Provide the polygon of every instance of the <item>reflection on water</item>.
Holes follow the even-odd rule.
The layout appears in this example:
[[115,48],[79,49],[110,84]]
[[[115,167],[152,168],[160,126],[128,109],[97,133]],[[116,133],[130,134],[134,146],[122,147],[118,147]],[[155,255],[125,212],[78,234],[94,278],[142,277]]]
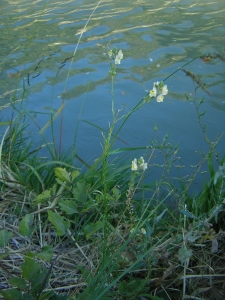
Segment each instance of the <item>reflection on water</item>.
[[[191,59],[206,53],[219,53],[223,58],[225,54],[225,12],[223,0],[207,1],[182,0],[166,1],[111,1],[107,0],[94,3],[89,0],[33,1],[16,1],[2,0],[0,6],[1,47],[0,52],[0,84],[1,104],[7,102],[17,89],[16,95],[19,100],[24,88],[26,89],[24,102],[27,110],[46,112],[46,107],[57,109],[61,106],[62,97],[66,103],[64,114],[64,148],[70,147],[75,133],[78,119],[84,119],[106,129],[111,118],[111,91],[109,73],[109,61],[106,53],[109,46],[123,49],[124,59],[118,70],[118,74],[115,81],[115,107],[125,113],[130,110],[146,93],[151,87],[153,82],[165,78]],[[197,148],[204,150],[206,146],[198,129],[195,110],[192,104],[186,101],[185,95],[194,94],[194,84],[181,70],[168,79],[169,95],[163,104],[151,103],[131,118],[121,134],[121,138],[131,146],[148,145],[154,134],[153,126],[157,123],[161,137],[169,131],[173,142],[180,144],[182,159],[188,164]],[[225,109],[224,61],[217,59],[206,61],[199,59],[186,68],[199,76],[206,85],[211,95],[199,90],[197,94],[199,98],[204,96],[206,113],[205,121],[212,137],[223,132],[225,121],[224,115]],[[101,151],[100,145],[101,133],[95,128],[80,122],[77,140],[77,150],[82,152],[86,160],[94,159]],[[49,119],[49,115],[41,115],[37,118],[41,128]],[[80,42],[76,52],[77,44],[81,34]],[[56,118],[56,129],[59,122]],[[92,13],[91,19],[87,22]]]

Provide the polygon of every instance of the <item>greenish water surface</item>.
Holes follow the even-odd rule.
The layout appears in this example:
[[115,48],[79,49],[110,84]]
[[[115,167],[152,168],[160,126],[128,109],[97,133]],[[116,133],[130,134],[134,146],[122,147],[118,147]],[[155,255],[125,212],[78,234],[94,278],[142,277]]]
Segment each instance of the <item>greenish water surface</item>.
[[[39,130],[50,120],[50,110],[57,111],[64,100],[65,104],[63,123],[62,147],[65,150],[72,146],[76,133],[76,150],[80,157],[90,163],[102,152],[102,136],[101,131],[82,121],[86,120],[106,129],[111,121],[111,80],[108,72],[110,61],[106,53],[109,48],[116,47],[124,52],[124,58],[118,68],[118,73],[115,82],[115,108],[121,110],[120,115],[128,113],[152,87],[154,81],[161,81],[184,64],[200,55],[218,53],[223,57],[225,56],[225,7],[224,0],[211,1],[207,0],[135,1],[87,1],[64,1],[2,0],[0,6],[0,101],[1,105],[9,102],[14,94],[20,100],[25,89],[24,99],[22,105],[39,125],[39,129],[32,121],[31,130],[34,140]],[[159,140],[169,132],[168,143],[179,144],[182,169],[181,173],[182,177],[190,172],[190,166],[198,162],[200,158],[195,150],[207,151],[207,146],[197,120],[196,110],[192,102],[188,101],[186,95],[193,97],[195,93],[195,87],[191,79],[180,70],[164,82],[168,85],[169,93],[162,104],[153,101],[134,114],[125,125],[119,136],[123,142],[117,140],[116,147],[133,147],[150,145],[150,140],[157,137],[153,126],[157,123]],[[202,110],[207,110],[204,119],[208,134],[213,140],[225,130],[225,62],[219,59],[209,60],[198,59],[185,68],[194,73],[207,85],[208,93],[197,89],[196,98],[205,100]],[[55,120],[54,138],[59,145],[60,117]],[[224,137],[217,150],[223,155],[225,148]],[[2,119],[10,117],[10,110],[2,110]],[[51,131],[49,127],[45,132],[48,142],[52,140]]]

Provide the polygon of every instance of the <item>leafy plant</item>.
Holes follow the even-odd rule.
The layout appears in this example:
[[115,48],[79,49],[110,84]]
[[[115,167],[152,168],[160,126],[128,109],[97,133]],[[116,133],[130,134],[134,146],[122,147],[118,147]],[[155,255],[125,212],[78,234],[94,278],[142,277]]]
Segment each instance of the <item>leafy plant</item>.
[[[51,271],[51,267],[49,270],[42,264],[38,263],[36,259],[36,255],[30,252],[28,252],[24,258],[24,262],[21,266],[22,274],[21,272],[21,277],[16,277],[18,276],[13,277],[8,280],[9,284],[14,288],[10,288],[4,291],[0,291],[0,292],[4,297],[4,299],[10,300],[14,299],[23,300],[64,300],[68,299],[68,296],[62,295],[57,295],[53,290],[44,291],[48,284],[49,279]],[[40,257],[46,257],[46,255],[41,254]]]

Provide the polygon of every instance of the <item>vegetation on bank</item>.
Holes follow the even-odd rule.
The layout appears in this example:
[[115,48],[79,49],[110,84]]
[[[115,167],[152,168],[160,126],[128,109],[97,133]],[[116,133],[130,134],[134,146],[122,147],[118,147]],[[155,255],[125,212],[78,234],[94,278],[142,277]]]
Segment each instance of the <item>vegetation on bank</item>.
[[[0,147],[0,176],[1,188],[0,211],[0,262],[1,294],[4,299],[50,299],[84,299],[88,300],[125,299],[155,300],[164,299],[225,299],[224,274],[225,229],[224,216],[225,192],[224,186],[225,174],[225,157],[216,151],[222,135],[211,142],[202,120],[204,114],[201,110],[203,99],[197,101],[196,90],[201,89],[208,93],[207,88],[195,74],[184,69],[188,63],[181,68],[195,85],[195,92],[191,100],[195,106],[198,120],[208,147],[186,182],[183,178],[179,180],[179,187],[170,176],[170,171],[177,159],[179,149],[168,144],[168,135],[161,141],[153,140],[151,146],[144,149],[136,149],[139,156],[128,162],[119,154],[130,153],[135,149],[128,148],[114,149],[114,144],[122,128],[132,114],[151,101],[163,102],[169,91],[164,82],[178,70],[161,82],[156,81],[145,97],[128,113],[121,116],[114,103],[114,79],[124,55],[122,51],[114,48],[107,52],[111,60],[109,73],[112,81],[112,119],[108,131],[103,131],[103,154],[89,167],[84,161],[85,171],[78,169],[75,163],[80,157],[72,151],[64,155],[57,152],[54,144],[50,145],[44,140],[51,156],[50,160],[39,155],[43,145],[34,149],[26,136],[29,125],[24,124],[24,110],[15,97],[12,98],[12,119],[0,125],[8,126],[2,135]],[[148,181],[148,170],[155,153],[160,153],[164,159],[162,179],[152,182]],[[191,196],[189,192],[190,185],[201,172],[204,162],[208,162],[209,178],[198,195]],[[56,116],[63,112],[64,102],[61,108],[46,125],[51,127]],[[211,59],[220,57],[212,54]]]

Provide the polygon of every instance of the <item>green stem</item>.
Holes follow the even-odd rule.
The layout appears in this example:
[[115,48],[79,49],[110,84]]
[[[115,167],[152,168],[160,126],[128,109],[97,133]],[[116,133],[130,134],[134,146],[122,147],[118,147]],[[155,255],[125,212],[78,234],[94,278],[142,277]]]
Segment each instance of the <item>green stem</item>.
[[[133,112],[140,108],[142,106],[143,106],[145,98],[148,96],[148,92],[135,106],[126,116],[124,120],[118,129],[115,135],[115,137],[113,141],[114,143],[114,141],[121,130],[123,126]],[[184,64],[168,76],[162,81],[165,81],[181,69],[195,60],[199,58],[200,57],[197,57],[188,62]]]
[[108,198],[107,200],[108,184],[107,180],[108,168],[108,158],[109,154],[112,144],[111,139],[114,128],[115,122],[114,98],[114,77],[112,74],[112,124],[109,129],[108,136],[104,139],[103,160],[102,166],[101,177],[103,185],[103,193],[104,219],[104,234],[103,255],[103,260],[107,259],[106,258],[107,252],[106,254],[107,246],[107,235],[108,237],[107,230],[107,223],[108,213],[107,206]]
[[199,58],[199,56],[195,58],[190,61],[189,61],[180,67],[168,76],[162,81],[165,81],[177,72],[181,70],[179,69],[181,69],[195,60]]
[[112,82],[111,86],[112,84],[111,90],[112,88],[112,119],[114,123],[115,114],[114,105],[114,76],[112,76]]

